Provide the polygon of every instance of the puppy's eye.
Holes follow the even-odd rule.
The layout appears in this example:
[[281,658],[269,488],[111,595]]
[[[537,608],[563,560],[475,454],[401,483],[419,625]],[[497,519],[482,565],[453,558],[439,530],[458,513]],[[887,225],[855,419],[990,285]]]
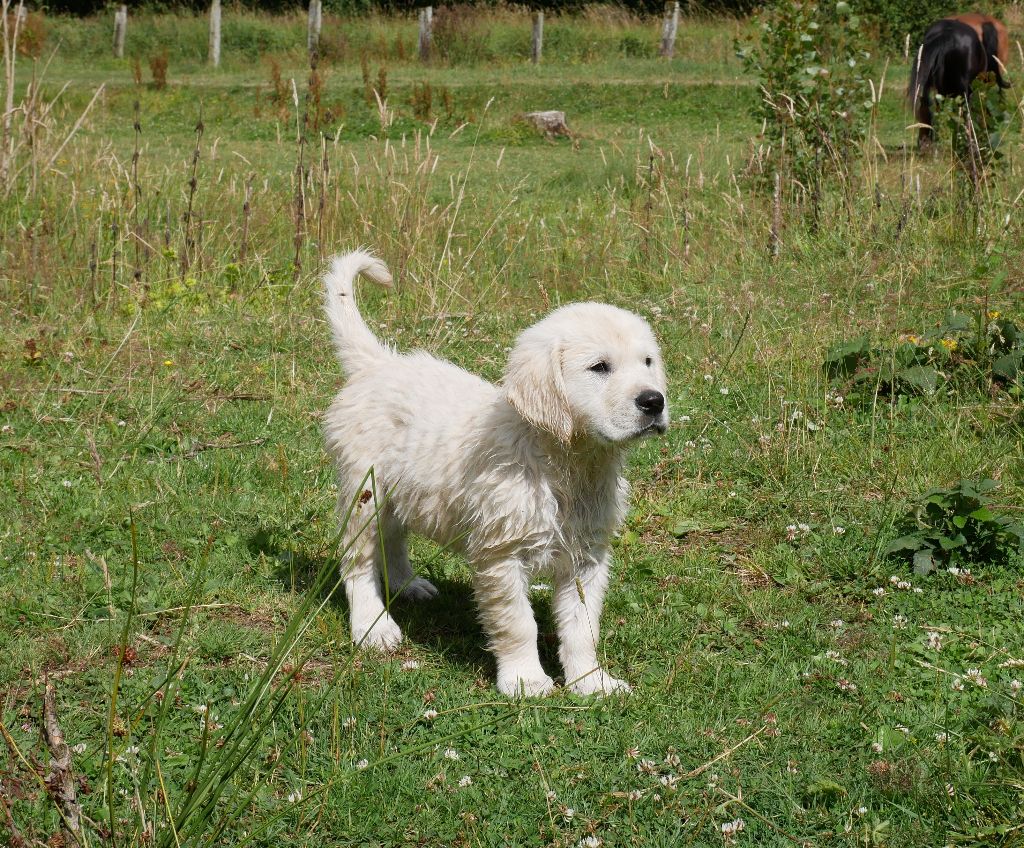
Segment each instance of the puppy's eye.
[[609,365],[606,361],[600,361],[590,367],[589,370],[595,373],[602,374],[606,374],[610,373],[611,369]]
[[647,367],[651,367],[652,363],[652,358],[648,356],[645,360],[645,364]]

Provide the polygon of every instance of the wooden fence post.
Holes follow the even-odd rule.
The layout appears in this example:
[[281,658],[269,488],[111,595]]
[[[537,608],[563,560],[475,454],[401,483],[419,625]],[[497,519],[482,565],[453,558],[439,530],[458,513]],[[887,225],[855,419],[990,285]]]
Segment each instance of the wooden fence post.
[[212,0],[210,10],[209,33],[209,45],[208,60],[215,68],[219,67],[220,62],[221,42],[221,0]]
[[308,14],[308,33],[307,46],[310,57],[319,52],[319,46],[322,24],[322,0],[310,0]]
[[660,55],[666,58],[672,58],[674,54],[674,46],[679,22],[680,10],[680,4],[677,0],[673,2],[666,4],[662,32]]
[[536,65],[541,62],[543,42],[544,11],[536,11],[534,17],[532,35],[532,52],[531,50],[532,63]]
[[420,10],[419,17],[419,57],[421,62],[428,62],[430,59],[432,39],[432,23],[433,11],[432,6],[426,6]]
[[115,57],[121,59],[124,57],[124,48],[128,16],[127,5],[122,4],[115,13],[114,22],[114,29],[113,48]]

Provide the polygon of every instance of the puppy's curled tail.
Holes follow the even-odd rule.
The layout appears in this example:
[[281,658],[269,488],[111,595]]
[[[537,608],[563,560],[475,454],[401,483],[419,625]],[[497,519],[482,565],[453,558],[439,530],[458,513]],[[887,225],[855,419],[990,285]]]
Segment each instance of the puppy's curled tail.
[[380,360],[381,356],[387,354],[388,350],[367,327],[357,308],[354,297],[354,284],[358,274],[363,273],[376,283],[386,286],[392,286],[392,277],[386,266],[381,260],[363,249],[334,257],[331,268],[324,278],[325,294],[325,313],[331,328],[337,356],[346,372],[351,373]]

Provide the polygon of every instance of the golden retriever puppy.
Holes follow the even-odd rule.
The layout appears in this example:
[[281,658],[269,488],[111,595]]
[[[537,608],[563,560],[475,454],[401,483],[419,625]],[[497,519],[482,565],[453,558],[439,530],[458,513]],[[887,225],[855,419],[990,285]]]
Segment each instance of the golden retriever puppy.
[[[542,574],[553,580],[553,606],[566,685],[580,694],[607,693],[630,688],[601,668],[597,654],[600,615],[609,578],[611,540],[625,513],[629,488],[622,474],[626,450],[635,440],[667,430],[666,379],[658,344],[647,322],[628,311],[595,302],[563,306],[520,334],[499,386],[424,352],[399,353],[379,341],[363,322],[354,300],[354,282],[361,272],[380,284],[390,284],[391,276],[382,261],[360,250],[336,258],[325,280],[325,311],[347,381],[326,413],[323,431],[339,475],[339,513],[353,512],[345,527],[343,572],[354,642],[384,650],[395,648],[403,636],[389,609],[389,594],[429,600],[438,590],[427,580],[414,576],[407,553],[406,533],[418,533],[463,553],[470,564],[480,619],[497,663],[497,689],[509,696],[547,694],[555,685],[539,661],[536,623],[528,595],[530,583]],[[376,489],[371,501],[361,490],[372,468]]]

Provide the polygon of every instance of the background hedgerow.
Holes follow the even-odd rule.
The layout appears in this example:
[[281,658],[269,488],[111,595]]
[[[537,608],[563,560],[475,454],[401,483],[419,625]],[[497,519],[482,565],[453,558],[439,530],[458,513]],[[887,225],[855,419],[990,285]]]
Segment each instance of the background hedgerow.
[[[0,592],[0,841],[57,844],[62,826],[43,730],[48,680],[89,844],[747,844],[926,845],[1011,843],[1019,833],[1024,647],[1021,556],[942,563],[925,576],[885,551],[924,492],[991,478],[993,512],[1019,523],[1024,476],[1017,330],[1024,277],[1019,90],[995,168],[968,193],[950,147],[919,156],[903,105],[901,54],[873,56],[863,71],[875,94],[854,167],[822,185],[813,217],[790,173],[777,194],[763,192],[758,82],[732,54],[750,21],[684,18],[673,61],[655,59],[658,21],[596,13],[550,17],[544,64],[463,56],[419,65],[412,18],[374,14],[324,30],[340,46],[310,75],[300,15],[273,18],[225,10],[225,25],[278,30],[227,50],[220,70],[205,68],[205,19],[188,15],[135,14],[123,62],[109,58],[109,17],[44,20],[54,59],[19,65],[0,185]],[[494,380],[518,331],[558,304],[589,297],[623,305],[652,321],[668,362],[673,423],[666,438],[637,445],[629,464],[634,500],[615,553],[601,648],[609,667],[635,687],[628,699],[582,700],[567,694],[515,705],[496,697],[464,561],[417,539],[412,559],[443,591],[433,604],[395,609],[408,638],[395,658],[357,653],[348,643],[345,605],[332,590],[338,551],[332,470],[323,453],[318,418],[341,381],[320,314],[319,270],[335,250],[373,245],[396,273],[396,289],[360,288],[361,307],[374,329],[401,349],[425,348]],[[525,12],[467,13],[487,52],[528,32]],[[548,141],[526,128],[520,115],[538,108],[565,108],[574,137]],[[896,365],[933,370],[935,391],[907,388],[878,374]],[[547,587],[536,584],[544,662],[557,671]],[[835,346],[861,338],[847,374],[821,368]],[[167,88],[141,80],[148,57],[167,49]]]

